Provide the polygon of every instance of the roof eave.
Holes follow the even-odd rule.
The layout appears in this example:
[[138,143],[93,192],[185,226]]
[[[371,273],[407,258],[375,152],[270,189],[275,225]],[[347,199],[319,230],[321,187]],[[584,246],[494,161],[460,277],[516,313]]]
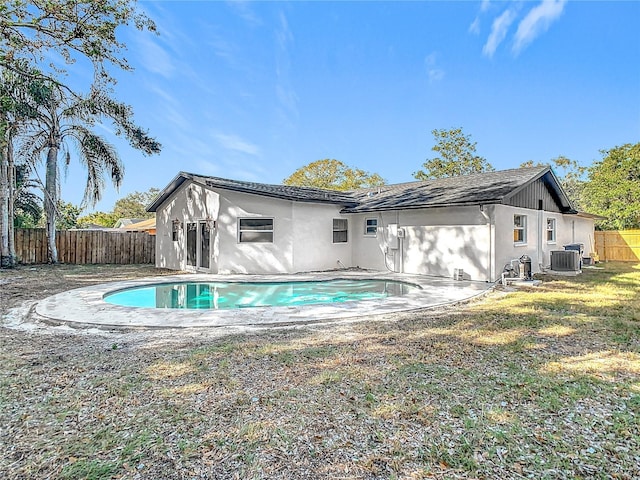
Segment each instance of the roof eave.
[[424,204],[408,206],[385,207],[360,209],[350,211],[349,209],[344,209],[339,213],[352,214],[367,213],[388,211],[411,210],[431,208],[441,208],[448,207],[469,206],[492,205],[502,203],[502,199],[487,199],[489,200],[478,201],[458,202],[452,203],[452,202],[432,204]]
[[158,207],[178,188],[187,180],[193,178],[193,175],[186,172],[181,171],[174,177],[164,189],[160,192],[156,198],[146,209],[147,212],[156,212]]

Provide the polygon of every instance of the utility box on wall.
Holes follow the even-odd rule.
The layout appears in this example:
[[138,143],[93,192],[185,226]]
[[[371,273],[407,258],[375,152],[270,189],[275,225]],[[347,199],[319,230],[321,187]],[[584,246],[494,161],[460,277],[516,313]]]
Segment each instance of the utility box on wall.
[[392,250],[397,250],[399,247],[399,230],[398,224],[389,224],[387,232],[387,240],[388,248]]

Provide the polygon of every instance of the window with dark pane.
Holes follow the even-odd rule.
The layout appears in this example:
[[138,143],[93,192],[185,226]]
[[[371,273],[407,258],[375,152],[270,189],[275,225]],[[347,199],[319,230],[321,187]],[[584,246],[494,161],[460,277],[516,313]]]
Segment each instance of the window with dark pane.
[[333,219],[333,243],[346,243],[348,240],[348,223],[347,219]]
[[271,218],[241,218],[238,225],[239,231],[239,242],[244,243],[273,243],[274,227],[274,220]]

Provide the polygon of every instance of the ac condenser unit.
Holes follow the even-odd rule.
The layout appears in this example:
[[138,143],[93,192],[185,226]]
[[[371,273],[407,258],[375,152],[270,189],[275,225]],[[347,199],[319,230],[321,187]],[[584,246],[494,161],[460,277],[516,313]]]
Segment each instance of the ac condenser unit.
[[564,251],[551,251],[551,270],[555,271],[578,272],[580,271],[580,252],[575,250],[568,250]]

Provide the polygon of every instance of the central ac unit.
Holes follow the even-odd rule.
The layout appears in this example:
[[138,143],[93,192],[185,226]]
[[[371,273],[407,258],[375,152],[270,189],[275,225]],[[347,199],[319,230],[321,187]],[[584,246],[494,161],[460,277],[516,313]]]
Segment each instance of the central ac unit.
[[551,251],[551,270],[555,271],[578,272],[580,271],[580,252],[573,250],[566,250],[561,251]]

